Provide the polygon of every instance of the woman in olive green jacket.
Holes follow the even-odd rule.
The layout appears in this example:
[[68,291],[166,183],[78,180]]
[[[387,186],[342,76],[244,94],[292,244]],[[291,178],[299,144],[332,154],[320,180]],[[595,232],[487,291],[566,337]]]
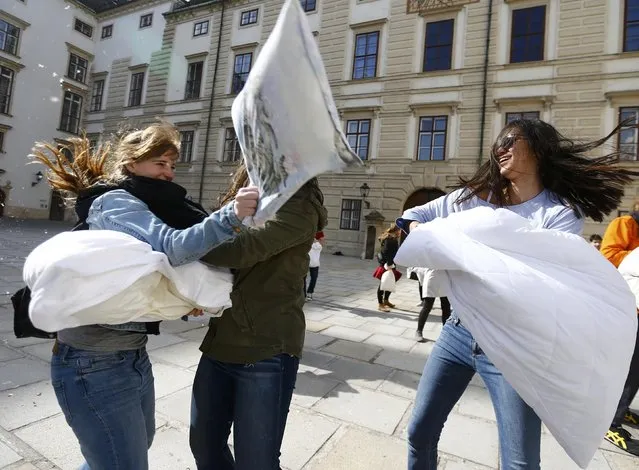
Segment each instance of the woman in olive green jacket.
[[[231,294],[232,306],[221,317],[211,319],[208,332],[200,348],[203,353],[195,378],[192,397],[190,445],[199,470],[278,470],[281,444],[305,335],[303,280],[309,265],[308,253],[316,233],[326,226],[327,213],[323,205],[323,196],[315,178],[299,190],[264,227],[247,230],[228,243],[223,243],[203,257],[202,261],[220,267],[230,267],[235,275]],[[231,198],[248,180],[246,169],[241,166],[225,199]],[[228,446],[231,424],[234,430],[234,458]]]

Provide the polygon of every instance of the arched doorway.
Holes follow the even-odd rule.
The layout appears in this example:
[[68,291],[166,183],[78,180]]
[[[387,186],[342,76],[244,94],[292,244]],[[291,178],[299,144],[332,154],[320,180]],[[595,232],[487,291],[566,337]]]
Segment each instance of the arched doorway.
[[403,211],[404,211],[413,207],[425,204],[446,194],[443,190],[435,187],[429,188],[422,188],[412,193],[407,199],[403,207]]
[[[409,196],[404,204],[402,211],[418,206],[425,204],[446,194],[443,190],[435,187],[428,188],[423,188],[419,189],[414,192]],[[401,238],[402,243],[407,235],[402,230]]]

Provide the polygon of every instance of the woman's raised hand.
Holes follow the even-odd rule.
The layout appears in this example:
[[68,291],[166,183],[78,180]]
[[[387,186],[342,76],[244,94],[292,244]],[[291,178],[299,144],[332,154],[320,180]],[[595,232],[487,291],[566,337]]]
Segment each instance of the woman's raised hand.
[[259,197],[259,192],[257,187],[248,187],[239,189],[234,202],[234,211],[239,220],[247,217],[255,215]]

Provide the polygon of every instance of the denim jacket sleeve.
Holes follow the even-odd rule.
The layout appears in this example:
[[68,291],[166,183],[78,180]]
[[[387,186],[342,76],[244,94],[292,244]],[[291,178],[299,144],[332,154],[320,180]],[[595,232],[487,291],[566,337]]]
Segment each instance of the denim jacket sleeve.
[[158,251],[166,254],[171,264],[176,266],[195,261],[214,247],[245,230],[233,210],[232,202],[207,217],[200,223],[186,229],[180,230],[169,227],[151,212],[145,203],[124,190],[115,190],[104,194],[95,200],[90,208],[87,220],[90,229],[111,230],[122,232],[132,236],[151,245],[154,251]]

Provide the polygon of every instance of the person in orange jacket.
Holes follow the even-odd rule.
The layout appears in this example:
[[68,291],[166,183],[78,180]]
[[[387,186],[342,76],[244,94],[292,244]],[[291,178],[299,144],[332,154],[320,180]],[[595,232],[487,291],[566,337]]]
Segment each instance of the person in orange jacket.
[[610,223],[605,232],[601,246],[601,252],[617,269],[625,257],[633,250],[639,246],[639,201],[635,201],[631,215],[617,217]]
[[[622,424],[639,427],[639,415],[628,408],[639,390],[639,332],[638,330],[634,353],[632,358],[628,375],[618,407],[609,430],[605,437],[607,441],[631,454],[639,456],[639,440],[633,439],[628,431],[622,427]],[[606,229],[600,249],[601,252],[617,269],[622,262],[634,249],[639,247],[639,199],[634,204],[630,215],[615,218]]]

